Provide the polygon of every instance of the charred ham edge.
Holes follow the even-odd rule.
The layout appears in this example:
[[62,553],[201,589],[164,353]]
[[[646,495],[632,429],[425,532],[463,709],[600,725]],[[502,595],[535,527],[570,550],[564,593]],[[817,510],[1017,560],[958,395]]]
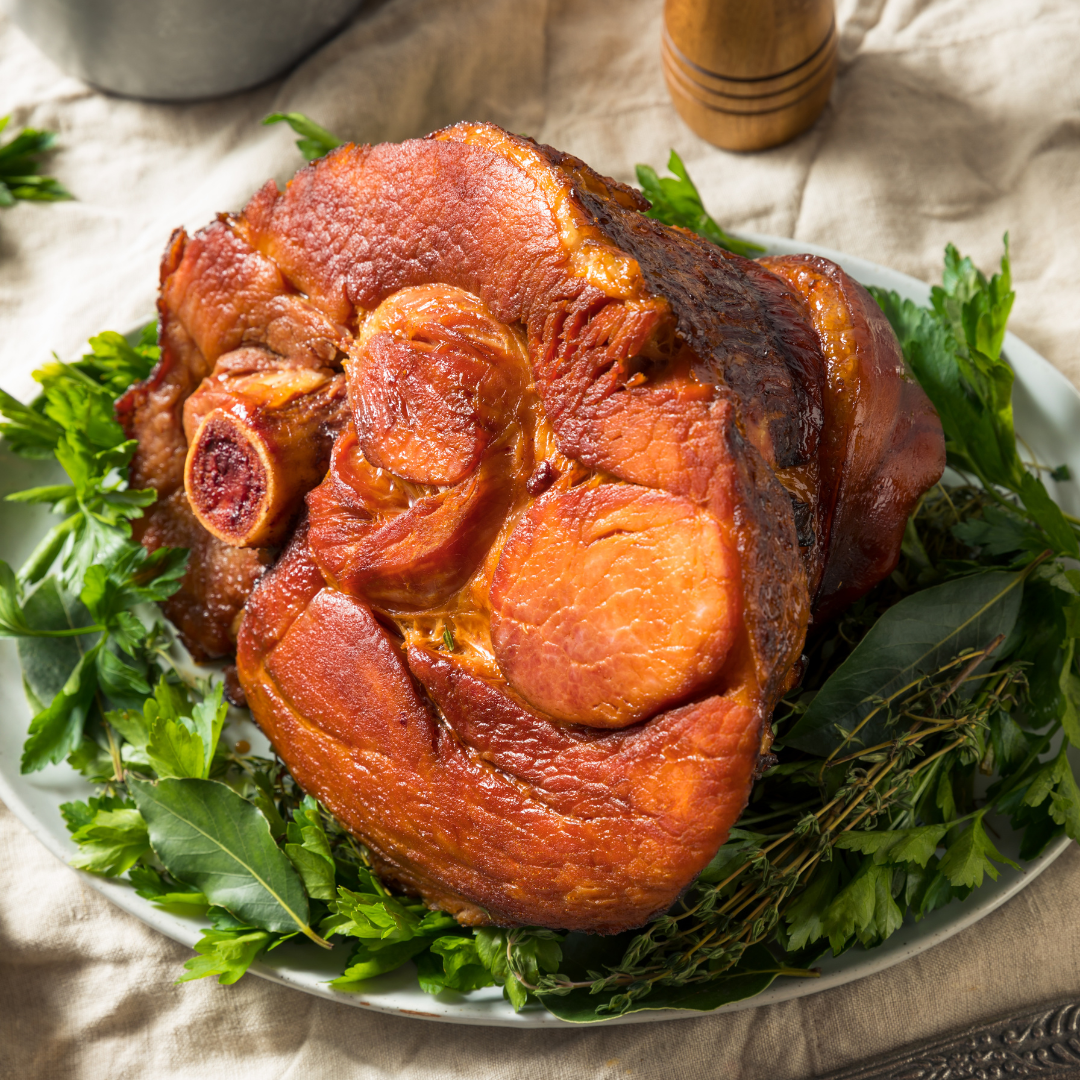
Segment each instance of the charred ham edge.
[[816,519],[820,541],[811,578],[814,620],[819,623],[839,613],[895,569],[906,523],[923,493],[939,481],[945,466],[944,438],[940,422],[926,395],[905,366],[900,346],[883,312],[867,291],[833,262],[810,254],[762,258],[759,263],[785,280],[800,297],[825,361],[824,425],[820,453],[820,489]]

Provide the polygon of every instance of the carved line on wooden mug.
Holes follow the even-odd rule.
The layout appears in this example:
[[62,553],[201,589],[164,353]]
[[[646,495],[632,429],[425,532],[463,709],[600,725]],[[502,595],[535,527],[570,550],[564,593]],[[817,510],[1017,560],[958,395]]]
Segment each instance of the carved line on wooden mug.
[[780,72],[759,76],[735,76],[727,75],[703,66],[690,59],[675,43],[666,24],[662,28],[662,43],[670,48],[681,63],[708,77],[731,83],[758,83],[784,78],[801,70],[830,45],[837,36],[835,18],[833,18],[819,45],[800,62]]
[[[737,93],[706,84],[688,73],[685,66],[687,62],[665,31],[662,41],[662,62],[669,79],[677,81],[685,94],[696,99],[704,106],[718,111],[736,114],[751,114],[777,111],[795,104],[816,91],[820,82],[833,77],[839,37],[833,32],[822,45],[824,52],[815,52],[817,62],[806,72],[802,64],[795,71],[802,72],[801,77],[778,88],[756,93]],[[743,109],[729,108],[727,104],[760,102],[762,106]],[[751,80],[736,80],[745,84]]]
[[699,98],[693,99],[694,104],[716,113],[736,117],[755,117],[778,113],[791,109],[795,106],[815,96],[821,89],[821,84],[815,84],[800,95],[773,107],[749,110],[742,110],[727,108]]

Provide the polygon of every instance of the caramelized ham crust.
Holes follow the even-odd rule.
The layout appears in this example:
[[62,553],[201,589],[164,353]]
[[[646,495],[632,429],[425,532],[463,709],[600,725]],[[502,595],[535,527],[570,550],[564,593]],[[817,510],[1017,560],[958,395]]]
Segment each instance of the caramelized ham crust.
[[946,459],[941,424],[921,388],[906,370],[901,349],[883,312],[867,291],[833,262],[816,256],[798,255],[761,259],[763,265],[790,284],[803,299],[825,363],[824,424],[819,457],[820,485],[816,519],[819,540],[810,567],[815,620],[822,621],[843,610],[896,567],[908,515],[923,493],[941,477]]
[[[190,406],[221,391],[220,375],[306,368],[322,373],[336,364],[347,333],[298,297],[271,262],[259,255],[236,233],[230,221],[223,217],[191,239],[180,229],[171,238],[161,264],[161,288],[158,304],[161,359],[147,381],[132,388],[117,404],[117,415],[129,438],[139,441],[129,472],[132,487],[156,489],[160,499],[135,526],[135,537],[151,550],[163,545],[191,548],[189,567],[180,589],[163,607],[196,660],[214,659],[233,653],[241,611],[252,588],[272,559],[272,552],[258,547],[237,548],[222,538],[222,531],[207,532],[203,525],[211,514],[194,512],[185,490],[185,464],[190,453],[184,418],[196,415]],[[219,493],[234,494],[236,484],[218,484]],[[220,448],[218,462],[238,459]],[[274,539],[265,530],[259,542]],[[319,481],[319,469],[306,487]],[[320,414],[319,424],[335,417]],[[211,373],[220,377],[204,385]],[[238,502],[253,501],[246,493]],[[188,401],[198,387],[196,402]]]
[[[383,874],[468,923],[528,924],[608,933],[634,927],[667,908],[714,854],[745,805],[776,700],[792,681],[816,593],[824,613],[891,570],[909,509],[944,465],[940,425],[919,389],[906,380],[886,324],[854,282],[823,260],[753,263],[644,217],[642,197],[572,158],[487,125],[463,124],[403,145],[344,146],[298,174],[284,194],[269,183],[237,218],[223,218],[192,239],[177,237],[162,269],[163,364],[123,407],[141,480],[158,470],[161,494],[146,535],[178,514],[204,537],[180,603],[212,613],[202,653],[220,652],[226,613],[238,613],[246,587],[216,589],[218,561],[259,568],[290,529],[305,491],[308,510],[285,552],[248,599],[237,641],[238,677],[254,715],[298,781],[369,846]],[[201,644],[193,619],[185,637]]]
[[583,484],[566,492],[552,491],[528,507],[503,549],[491,585],[492,643],[496,661],[506,679],[533,707],[557,721],[617,728],[636,723],[714,683],[738,632],[740,595],[738,557],[728,533],[713,516],[682,497],[634,485],[609,484],[593,487]]

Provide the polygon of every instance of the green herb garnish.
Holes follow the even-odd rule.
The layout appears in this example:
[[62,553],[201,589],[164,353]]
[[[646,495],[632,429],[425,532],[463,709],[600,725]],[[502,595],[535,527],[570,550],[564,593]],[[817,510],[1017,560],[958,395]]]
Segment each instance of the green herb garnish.
[[344,142],[317,124],[304,114],[297,112],[288,113],[271,113],[262,122],[265,126],[285,121],[301,138],[295,143],[304,157],[309,162],[322,157],[330,151],[342,145]]
[[[53,132],[27,128],[6,143],[0,144],[0,207],[11,207],[19,200],[30,201],[58,201],[73,198],[55,178],[41,174],[40,157],[56,146],[56,136]],[[4,131],[10,120],[10,116],[0,117],[0,132]]]
[[1001,357],[1005,326],[1013,301],[1007,234],[1000,272],[989,280],[951,245],[946,249],[944,284],[933,289],[930,309],[922,308],[890,291],[871,289],[896,330],[910,367],[937,409],[945,431],[950,466],[979,479],[990,493],[1002,488],[1018,496],[1025,514],[1063,554],[1079,556],[1076,532],[1047,493],[1037,474],[1028,470],[1021,460],[1013,427],[1011,396],[1014,373]]
[[696,233],[720,247],[742,256],[749,257],[764,253],[765,249],[751,242],[737,239],[724,231],[704,208],[698,189],[691,179],[679,155],[672,149],[667,167],[674,176],[661,178],[651,166],[640,164],[636,167],[637,178],[645,195],[653,205],[646,215],[668,225],[680,226]]

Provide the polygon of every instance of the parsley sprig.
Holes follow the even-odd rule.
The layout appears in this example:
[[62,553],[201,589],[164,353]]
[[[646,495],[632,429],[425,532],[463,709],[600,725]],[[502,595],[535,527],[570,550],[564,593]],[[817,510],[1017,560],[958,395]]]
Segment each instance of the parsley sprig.
[[0,389],[0,411],[7,420],[0,424],[0,432],[11,451],[30,459],[55,459],[67,474],[68,482],[34,488],[8,496],[9,501],[47,504],[64,519],[47,534],[19,573],[21,583],[33,585],[54,569],[61,584],[71,589],[93,564],[117,553],[130,535],[130,522],[155,500],[153,490],[130,491],[126,472],[136,444],[126,438],[114,415],[114,401],[130,384],[147,376],[158,357],[154,328],[147,328],[138,343],[132,346],[120,335],[110,331],[91,339],[89,354],[69,365],[56,360],[33,373],[43,392],[27,406]]
[[[1014,429],[1011,399],[1014,373],[1002,357],[1006,324],[1015,296],[1012,286],[1007,233],[999,272],[988,278],[950,244],[946,249],[943,284],[933,288],[930,308],[923,308],[891,291],[870,289],[894,326],[910,367],[938,411],[946,436],[949,464],[962,473],[977,478],[1008,513],[1019,512],[1044,533],[1048,541],[1064,555],[1080,556],[1075,521],[1070,522],[1050,497],[1040,477],[1022,462]],[[1019,503],[1006,497],[1004,491],[1019,497]]]
[[314,161],[341,145],[342,141],[302,113],[295,112],[273,113],[264,118],[263,124],[267,126],[285,121],[301,138],[295,143],[306,161]]
[[0,636],[16,637],[36,709],[21,764],[25,773],[62,760],[81,745],[87,725],[100,722],[108,702],[126,702],[150,693],[148,647],[156,617],[137,614],[140,607],[164,601],[178,586],[186,561],[186,551],[162,548],[152,554],[130,539],[130,521],[155,499],[154,491],[129,491],[126,472],[134,447],[114,418],[114,400],[132,381],[146,376],[159,355],[150,330],[134,347],[118,334],[107,333],[90,340],[91,352],[71,365],[55,361],[34,373],[43,392],[28,406],[0,390],[0,406],[6,419],[0,429],[10,450],[31,459],[55,459],[67,474],[67,481],[11,494],[9,501],[47,504],[63,518],[42,540],[17,575],[0,560]]
[[[12,139],[0,144],[0,207],[14,206],[17,200],[32,201],[59,201],[73,198],[55,178],[41,174],[41,157],[56,146],[56,136],[54,132],[26,128]],[[0,117],[0,134],[4,131],[10,120],[10,116]]]
[[671,150],[667,167],[673,177],[660,177],[652,166],[640,164],[636,167],[637,178],[646,197],[653,205],[646,215],[665,224],[682,227],[698,234],[720,247],[746,257],[762,254],[765,249],[751,242],[740,240],[724,231],[706,211],[699,192],[676,151]]

